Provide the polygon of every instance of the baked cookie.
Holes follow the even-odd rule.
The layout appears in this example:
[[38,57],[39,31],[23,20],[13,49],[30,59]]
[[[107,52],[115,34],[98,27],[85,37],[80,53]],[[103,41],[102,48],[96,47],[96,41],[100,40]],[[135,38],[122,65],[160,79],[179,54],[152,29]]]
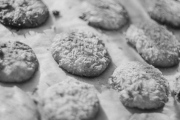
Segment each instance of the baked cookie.
[[15,87],[11,88],[8,88],[0,87],[0,118],[4,120],[35,120],[39,120],[40,117],[35,104],[31,98],[22,91],[19,89]]
[[150,65],[146,65],[139,62],[124,62],[117,68],[116,68],[111,78],[109,79],[109,83],[111,84],[113,88],[119,92],[119,96],[120,100],[125,106],[138,108],[141,109],[156,109],[164,106],[167,101],[168,101],[169,87],[167,80],[163,77],[162,73],[157,69]]
[[0,22],[5,25],[8,26],[20,28],[28,28],[37,27],[41,25],[46,21],[49,16],[49,14],[47,6],[40,0],[0,0]]
[[178,58],[179,54],[179,43],[175,36],[163,26],[156,24],[158,23],[153,22],[146,24],[141,24],[143,25],[136,27],[138,26],[132,25],[130,26],[126,33],[126,38],[128,42],[129,43],[134,47],[144,60],[150,64],[151,64],[156,67],[171,67],[177,65],[179,62]]
[[92,26],[108,30],[115,30],[119,29],[124,26],[127,22],[128,20],[127,13],[123,7],[119,4],[117,3],[113,0],[86,0],[84,6],[84,10],[82,16],[79,17],[83,19],[83,20],[88,21],[88,24]]
[[149,5],[148,13],[149,13],[152,18],[161,23],[169,25],[175,27],[180,27],[180,12],[179,14],[180,8],[180,0],[154,0],[153,2],[154,4]]
[[29,80],[33,75],[37,69],[38,67],[38,61],[35,54],[31,48],[27,45],[18,41],[12,42],[8,41],[10,42],[0,43],[0,81],[3,82],[21,82]]
[[100,37],[95,34],[91,32],[87,32],[79,30],[70,30],[70,31],[56,35],[52,44],[51,48],[51,52],[55,60],[59,65],[59,67],[60,67],[69,72],[76,75],[90,77],[94,77],[100,75],[108,66],[110,62],[110,57]]
[[99,109],[99,101],[94,87],[90,85],[83,83],[79,82],[72,78],[68,78],[70,79],[63,81],[48,88],[41,99],[41,104],[44,117],[47,120],[88,120],[94,118],[97,113]]

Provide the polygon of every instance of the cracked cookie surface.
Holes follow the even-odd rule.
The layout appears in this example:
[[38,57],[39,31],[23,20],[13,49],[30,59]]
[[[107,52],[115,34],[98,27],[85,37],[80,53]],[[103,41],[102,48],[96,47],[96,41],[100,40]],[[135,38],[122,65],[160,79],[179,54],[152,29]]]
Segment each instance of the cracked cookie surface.
[[104,44],[99,36],[91,32],[87,32],[79,30],[71,30],[66,33],[57,34],[51,46],[51,52],[55,60],[59,65],[59,67],[60,67],[69,72],[76,75],[90,77],[94,77],[100,75],[108,66],[110,62],[110,57],[106,49]]
[[40,0],[0,0],[0,22],[3,24],[7,26],[21,28],[30,28],[37,27],[41,25],[46,21],[49,16],[49,14],[47,6]]
[[173,27],[180,27],[180,12],[179,14],[180,8],[180,0],[155,0],[153,4],[149,6],[148,11],[151,17],[157,21],[164,24],[169,25]]
[[156,24],[158,23],[153,22],[148,24],[143,24],[140,26],[131,25],[127,31],[126,34],[126,39],[128,43],[132,45],[146,62],[156,67],[171,67],[179,64],[179,59],[178,61],[179,53],[179,43],[175,36],[163,26]]
[[84,6],[85,9],[82,16],[79,17],[83,19],[83,20],[88,21],[88,24],[92,26],[108,30],[115,30],[119,29],[125,25],[128,21],[128,16],[126,10],[119,4],[112,0],[91,0],[89,1],[85,1]]
[[41,100],[42,109],[44,114],[44,118],[45,118],[48,120],[88,120],[94,118],[97,113],[99,109],[99,101],[94,87],[85,83],[80,82],[73,78],[69,78],[48,88],[41,99],[42,101]]
[[6,42],[0,43],[0,81],[5,82],[21,82],[29,80],[33,76],[37,69],[39,64],[35,54],[31,48],[27,45],[18,41],[12,42],[8,41],[10,42]]
[[139,62],[124,62],[117,68],[116,68],[112,76],[109,80],[110,86],[111,84],[113,88],[119,92],[119,98],[120,100],[125,106],[142,109],[156,109],[164,106],[165,104],[168,100],[169,90],[169,86],[168,82],[163,76],[161,72],[157,69],[150,65],[146,65]]

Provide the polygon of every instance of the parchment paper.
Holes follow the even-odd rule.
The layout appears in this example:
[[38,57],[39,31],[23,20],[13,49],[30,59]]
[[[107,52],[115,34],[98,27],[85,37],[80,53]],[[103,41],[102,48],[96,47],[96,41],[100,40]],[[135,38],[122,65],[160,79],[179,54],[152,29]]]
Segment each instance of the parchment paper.
[[[74,77],[81,81],[94,85],[99,92],[98,95],[100,101],[101,107],[100,111],[95,119],[96,120],[180,120],[180,104],[174,100],[170,95],[169,101],[162,109],[147,111],[143,111],[124,107],[119,100],[117,93],[114,90],[108,89],[108,78],[110,77],[114,70],[123,60],[138,61],[144,62],[142,58],[137,54],[135,50],[128,45],[125,41],[123,33],[129,25],[118,31],[104,31],[90,27],[87,25],[88,24],[77,17],[81,12],[81,7],[83,4],[82,0],[44,0],[45,4],[49,7],[50,17],[46,24],[41,27],[33,29],[28,29],[18,30],[7,28],[0,24],[0,41],[12,40],[11,41],[17,40],[27,44],[32,47],[36,54],[40,64],[39,69],[35,75],[30,81],[23,83],[19,84],[15,83],[10,84],[4,83],[0,83],[3,86],[9,87],[13,86],[17,86],[23,90],[29,92],[33,92],[37,87],[41,94],[50,86],[60,81],[65,80],[68,76]],[[103,74],[98,77],[94,78],[88,78],[75,76],[67,73],[58,67],[57,63],[53,59],[49,50],[49,48],[56,33],[59,33],[67,30],[72,28],[76,28],[93,31],[99,33],[104,38],[104,42],[107,48],[112,60],[112,62],[108,68]],[[167,69],[160,69],[171,84],[173,79],[177,77],[179,73],[179,66]],[[56,18],[52,14],[52,10],[60,10],[61,17]],[[172,30],[180,41],[180,37],[178,35],[179,32],[176,30]]]

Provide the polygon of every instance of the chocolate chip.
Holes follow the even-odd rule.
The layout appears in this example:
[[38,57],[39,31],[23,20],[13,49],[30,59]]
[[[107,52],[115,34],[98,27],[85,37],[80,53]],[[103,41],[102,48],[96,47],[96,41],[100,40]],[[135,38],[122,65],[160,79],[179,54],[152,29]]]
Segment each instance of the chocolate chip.
[[59,11],[55,10],[53,12],[54,17],[55,16],[59,16],[60,15]]

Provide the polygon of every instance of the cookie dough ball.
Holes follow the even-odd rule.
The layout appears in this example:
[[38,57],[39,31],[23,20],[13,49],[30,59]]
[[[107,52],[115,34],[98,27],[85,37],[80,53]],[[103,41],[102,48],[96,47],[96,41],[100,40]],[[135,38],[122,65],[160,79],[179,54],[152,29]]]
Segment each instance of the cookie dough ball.
[[1,46],[0,53],[0,81],[3,82],[21,82],[29,80],[33,76],[36,71],[38,67],[38,61],[35,54],[31,48],[27,45],[18,41],[12,42],[9,41],[9,42],[0,43],[0,48]]
[[108,66],[110,62],[110,58],[105,46],[102,42],[101,38],[95,34],[90,32],[87,32],[79,30],[71,30],[66,33],[57,34],[51,47],[51,52],[55,60],[59,65],[59,67],[60,67],[69,72],[76,75],[90,77],[94,77],[100,75]]
[[1,0],[0,3],[0,22],[5,25],[7,26],[21,28],[28,28],[37,27],[41,25],[46,21],[49,16],[49,14],[47,6],[40,0]]
[[94,87],[90,85],[83,83],[79,82],[72,78],[68,78],[70,79],[61,82],[52,86],[46,90],[43,97],[42,98],[42,103],[41,101],[42,106],[42,110],[44,114],[44,118],[45,118],[48,120],[86,120],[93,119],[97,113],[99,108],[99,101]]
[[119,96],[120,100],[124,105],[128,107],[132,107],[142,109],[156,109],[164,106],[165,104],[168,100],[169,89],[169,85],[167,81],[159,70],[150,65],[146,65],[138,62],[124,62],[117,68],[116,68],[112,76],[112,78],[110,78],[109,82],[113,87],[113,88],[119,92]]
[[8,88],[0,87],[0,118],[2,118],[4,120],[35,120],[39,120],[39,114],[37,110],[36,106],[32,99],[22,91],[19,89],[15,87],[13,88]]
[[148,11],[151,17],[157,21],[161,23],[169,25],[173,27],[180,27],[180,1],[178,0],[155,0],[154,3],[155,4],[150,5]]
[[84,10],[82,16],[79,17],[83,19],[83,20],[88,21],[88,24],[92,26],[108,30],[116,30],[121,28],[126,24],[128,20],[127,13],[123,7],[121,5],[117,3],[113,0],[89,0],[84,3]]
[[179,57],[179,43],[175,36],[169,31],[164,27],[159,25],[158,24],[154,22],[154,23],[143,24],[142,26],[138,26],[132,25],[130,26],[126,33],[126,38],[128,42],[129,43],[133,46],[145,61],[152,65],[156,67],[171,67],[179,64],[178,55]]

